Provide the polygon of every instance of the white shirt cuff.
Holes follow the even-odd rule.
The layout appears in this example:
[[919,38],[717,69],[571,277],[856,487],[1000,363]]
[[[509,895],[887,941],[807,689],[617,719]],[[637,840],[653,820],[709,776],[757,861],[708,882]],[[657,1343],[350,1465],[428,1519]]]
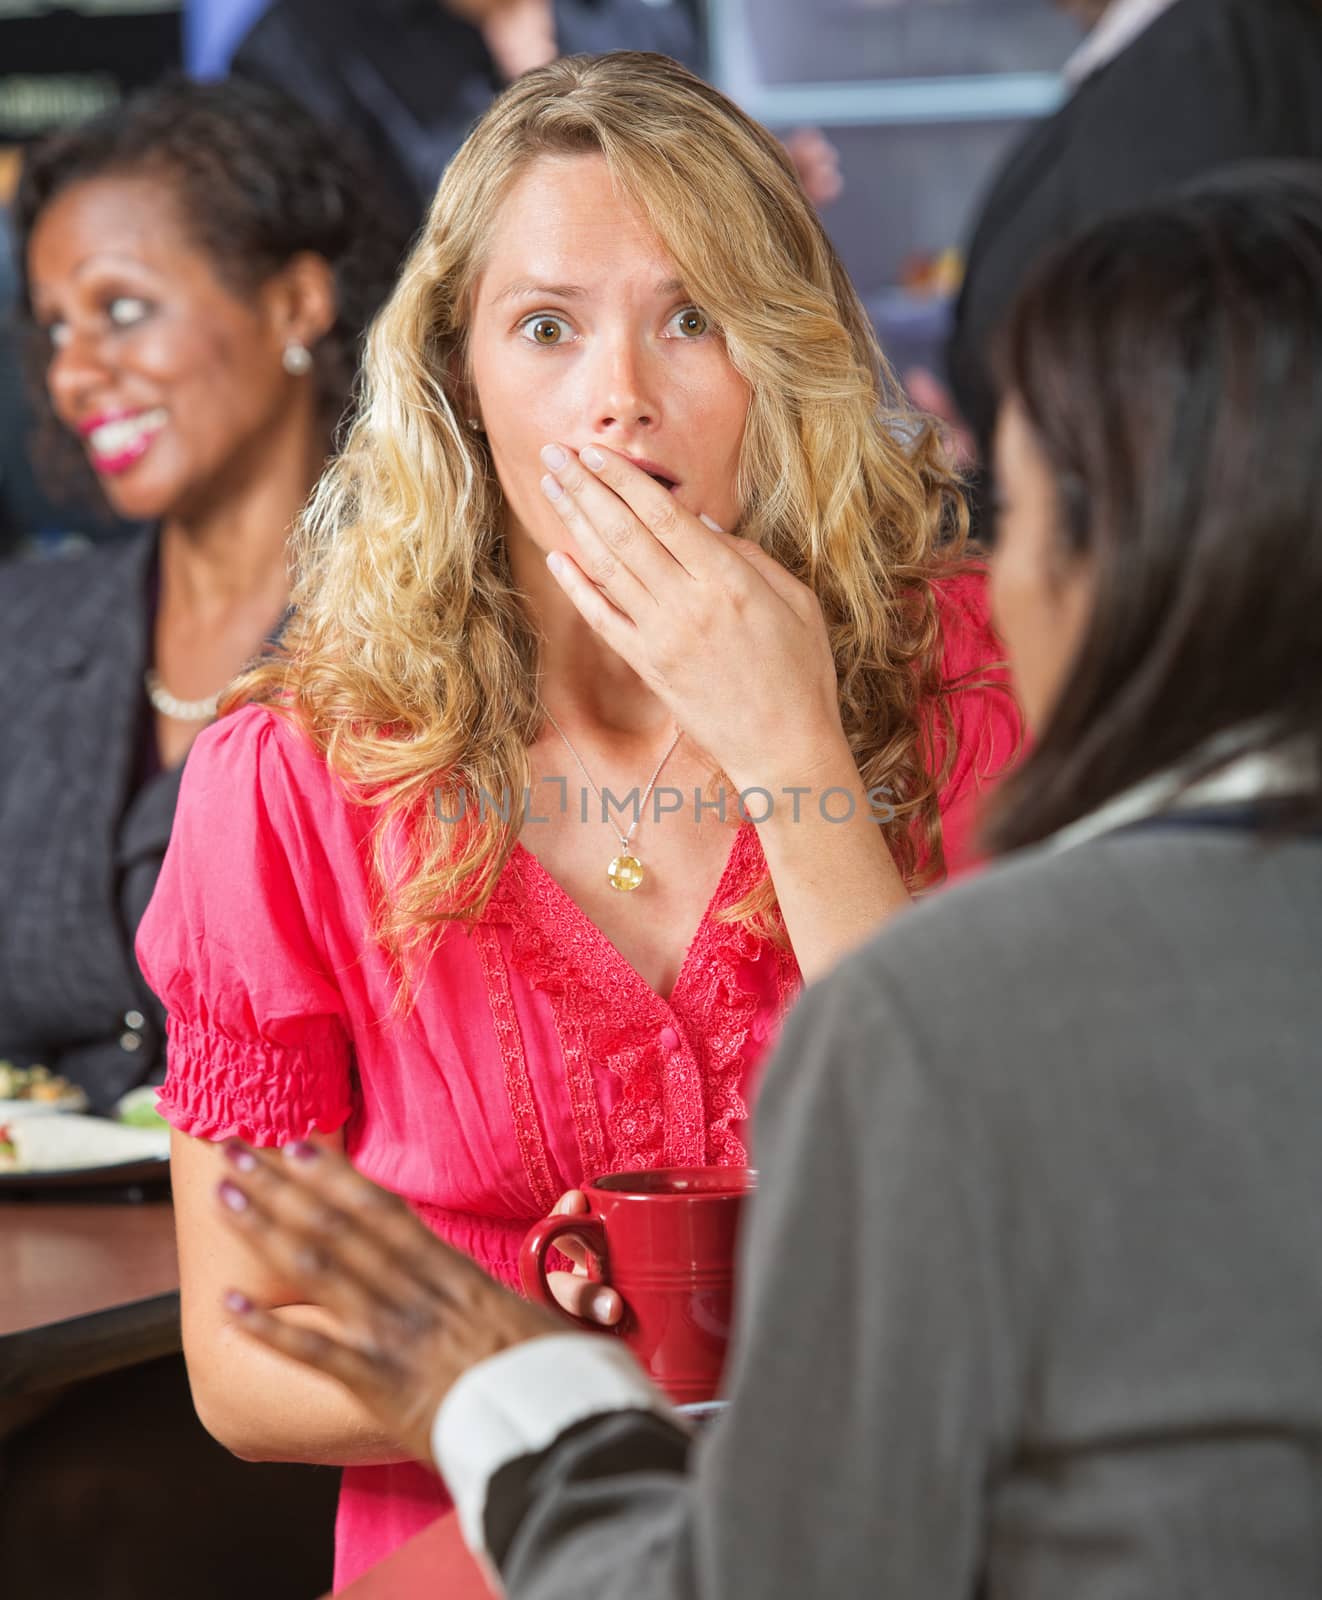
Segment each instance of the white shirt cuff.
[[541,1452],[572,1425],[593,1416],[617,1410],[648,1410],[679,1422],[679,1415],[646,1376],[621,1340],[573,1333],[535,1337],[474,1365],[453,1385],[437,1412],[431,1430],[432,1454],[456,1504],[462,1530],[470,1549],[485,1559],[484,1521],[488,1484],[498,1470],[512,1460]]

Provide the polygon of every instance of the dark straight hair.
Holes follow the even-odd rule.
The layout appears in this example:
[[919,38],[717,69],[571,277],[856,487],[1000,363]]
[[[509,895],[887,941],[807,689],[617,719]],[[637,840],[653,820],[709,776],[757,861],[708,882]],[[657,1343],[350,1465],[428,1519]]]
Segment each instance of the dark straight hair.
[[1003,352],[1004,391],[1020,403],[1056,481],[1062,550],[1092,564],[1095,608],[1066,683],[1029,757],[1002,787],[987,821],[987,843],[1001,852],[1039,841],[1142,780],[1175,768],[1204,777],[1229,759],[1207,749],[1216,736],[1245,731],[1235,751],[1297,743],[1313,758],[1300,792],[1276,817],[1290,827],[1322,823],[1322,166],[1291,163],[1220,175],[1163,204],[1105,220],[1066,245],[1036,272],[1013,312]]

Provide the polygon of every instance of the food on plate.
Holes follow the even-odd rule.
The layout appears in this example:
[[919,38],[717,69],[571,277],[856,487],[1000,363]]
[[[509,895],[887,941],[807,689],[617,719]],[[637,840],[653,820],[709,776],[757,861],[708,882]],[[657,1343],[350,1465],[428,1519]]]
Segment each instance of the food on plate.
[[169,1157],[169,1129],[132,1127],[103,1118],[72,1114],[55,1117],[29,1118],[13,1121],[0,1130],[0,1171],[30,1173],[97,1168]]
[[19,1068],[7,1060],[0,1060],[0,1101],[21,1102],[33,1108],[44,1107],[80,1110],[87,1106],[87,1098],[84,1092],[68,1080],[53,1073],[45,1065],[35,1065],[29,1068]]
[[159,1085],[144,1085],[128,1092],[116,1103],[114,1115],[117,1121],[130,1126],[150,1128],[167,1128],[168,1125],[157,1109],[157,1097],[159,1093]]

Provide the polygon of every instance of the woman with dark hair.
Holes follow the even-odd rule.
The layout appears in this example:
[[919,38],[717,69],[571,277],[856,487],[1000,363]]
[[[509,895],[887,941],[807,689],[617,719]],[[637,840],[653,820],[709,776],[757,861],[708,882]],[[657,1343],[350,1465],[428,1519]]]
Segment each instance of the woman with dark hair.
[[1029,287],[1011,327],[997,454],[1000,500],[992,582],[995,609],[1037,744],[1001,792],[992,834],[1003,861],[897,920],[808,994],[796,1011],[758,1102],[759,1191],[745,1248],[729,1407],[693,1455],[681,1422],[613,1345],[575,1335],[495,1287],[329,1151],[299,1144],[292,1162],[234,1144],[216,1212],[336,1330],[278,1319],[235,1288],[230,1312],[260,1342],[339,1380],[405,1449],[431,1452],[455,1495],[470,1541],[492,1559],[510,1596],[916,1596],[1310,1600],[1322,1591],[1322,1072],[1322,627],[1322,187],[1283,175],[1232,182],[1097,226],[1054,258]]
[[[1166,211],[1097,229],[1056,267],[1032,284],[1010,328],[1005,363],[1011,400],[1003,409],[997,443],[1002,523],[1018,512],[1014,484],[1049,473],[1055,506],[1048,571],[1088,578],[1087,626],[1052,716],[1032,704],[1038,688],[1020,672],[1020,693],[1039,731],[1034,755],[1008,784],[992,834],[1002,852],[1038,842],[1144,781],[1194,783],[1228,761],[1291,746],[1322,741],[1322,631],[1312,614],[1322,592],[1322,547],[1317,524],[1322,484],[1322,164],[1262,163],[1205,181]],[[1013,631],[1026,569],[1011,545],[998,560],[999,615]],[[1280,805],[1318,823],[1318,790],[1309,782]],[[1116,247],[1126,228],[1142,242],[1127,254]],[[1063,581],[1058,590],[1066,607],[1079,592]]]
[[168,840],[183,761],[196,734],[214,717],[217,693],[280,626],[288,603],[286,535],[328,455],[351,388],[362,331],[389,287],[404,242],[382,226],[357,176],[304,113],[268,89],[234,83],[203,87],[168,83],[37,147],[28,159],[17,203],[23,296],[64,475],[91,472],[112,511],[151,530],[130,544],[66,562],[34,562],[5,571],[7,631],[0,649],[0,722],[7,740],[0,786],[0,873],[7,904],[0,930],[0,1055],[21,1067],[42,1063],[83,1089],[98,1109],[164,1070],[163,1014],[136,967],[131,944]]

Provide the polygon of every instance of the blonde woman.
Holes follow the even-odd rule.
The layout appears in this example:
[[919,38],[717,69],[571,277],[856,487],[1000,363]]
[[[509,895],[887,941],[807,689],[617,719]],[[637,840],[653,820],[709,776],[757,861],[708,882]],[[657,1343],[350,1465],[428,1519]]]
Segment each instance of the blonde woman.
[[[929,427],[901,411],[859,305],[779,146],[717,93],[659,56],[565,59],[520,79],[491,109],[450,168],[397,291],[373,331],[357,422],[307,513],[286,655],[241,679],[191,757],[168,861],[137,948],[171,1019],[165,1110],[173,1124],[186,1351],[203,1422],[242,1456],[346,1464],[336,1555],[341,1586],[437,1513],[442,1491],[337,1387],[237,1338],[219,1293],[254,1265],[215,1224],[210,1202],[229,1135],[272,1146],[317,1135],[409,1201],[426,1223],[509,1283],[523,1231],[566,1190],[611,1167],[744,1161],[743,1129],[760,1062],[792,995],[957,862],[974,791],[1012,754],[1018,727],[985,618],[981,575],[962,558],[962,505]],[[570,1308],[609,1321],[619,1300],[579,1279],[561,1285]],[[296,1323],[322,1319],[269,1274],[259,1299]]]

